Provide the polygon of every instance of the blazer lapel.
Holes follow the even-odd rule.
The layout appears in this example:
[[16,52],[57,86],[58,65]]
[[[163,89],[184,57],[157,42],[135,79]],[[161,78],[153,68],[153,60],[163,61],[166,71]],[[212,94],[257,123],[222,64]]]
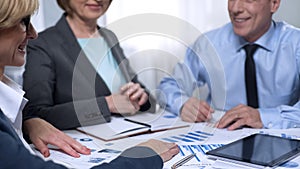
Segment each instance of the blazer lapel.
[[119,46],[119,43],[117,38],[113,33],[108,30],[104,28],[100,28],[99,31],[99,32],[104,38],[108,45],[111,50],[113,56],[117,62],[123,74],[126,81],[126,82],[130,82],[131,81],[133,77],[130,77],[130,73],[128,71],[128,64],[129,64],[127,59],[125,59],[123,52]]
[[4,115],[1,109],[0,110],[0,130],[1,130],[9,134],[15,138],[17,140],[19,140],[19,137],[11,125],[11,123],[8,118]]
[[[68,24],[66,18],[65,20],[66,14],[64,14],[59,21],[56,26],[57,28],[60,32],[63,37],[65,46],[64,44],[63,48],[69,53],[68,57],[73,65],[74,69],[73,78],[75,81],[73,84],[80,84],[84,83],[81,81],[83,81],[87,82],[85,86],[85,87],[89,86],[90,88],[95,89],[96,95],[97,97],[97,94],[104,95],[109,95],[111,94],[109,89],[104,81],[98,74],[95,69],[90,62],[81,48],[76,38]],[[78,81],[77,83],[76,81],[77,79]]]

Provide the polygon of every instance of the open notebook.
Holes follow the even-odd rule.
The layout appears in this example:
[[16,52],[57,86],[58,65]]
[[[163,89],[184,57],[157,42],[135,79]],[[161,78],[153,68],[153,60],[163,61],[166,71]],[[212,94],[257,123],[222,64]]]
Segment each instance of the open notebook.
[[109,141],[123,138],[136,135],[147,133],[167,130],[185,127],[189,127],[188,123],[183,122],[176,116],[168,112],[159,112],[154,114],[150,113],[142,113],[137,115],[126,117],[112,117],[111,122],[103,124],[89,126],[79,127],[78,126],[77,130],[93,136],[100,139],[105,141]]

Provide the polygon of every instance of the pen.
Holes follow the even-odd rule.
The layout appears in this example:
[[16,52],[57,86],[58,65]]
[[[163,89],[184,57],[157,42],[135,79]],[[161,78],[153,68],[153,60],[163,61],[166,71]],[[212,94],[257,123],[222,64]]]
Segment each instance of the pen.
[[130,122],[138,124],[151,128],[151,125],[144,123],[133,120],[124,118],[126,119],[123,120]]
[[175,169],[181,166],[190,160],[197,155],[195,154],[197,153],[192,153],[194,154],[191,154],[185,157],[174,164],[174,165],[170,168]]

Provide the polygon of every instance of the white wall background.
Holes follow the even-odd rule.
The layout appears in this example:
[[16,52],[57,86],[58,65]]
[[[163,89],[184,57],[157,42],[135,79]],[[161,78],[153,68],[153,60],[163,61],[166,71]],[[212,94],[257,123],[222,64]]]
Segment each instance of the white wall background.
[[[218,27],[230,21],[227,12],[227,0],[114,0],[111,5],[105,16],[99,20],[99,24],[108,26],[116,24],[121,20],[139,14],[151,13],[158,14],[163,14],[175,17],[184,21],[190,26],[194,26],[199,32],[204,32]],[[174,64],[184,57],[186,45],[171,37],[148,33],[143,34],[135,35],[120,40],[126,54],[135,70],[139,73],[140,79],[151,89],[155,89],[161,78],[171,72]],[[50,26],[54,25],[61,16],[62,12],[57,5],[55,0],[40,0],[40,7],[38,13],[32,17],[32,22],[38,32],[39,32]],[[300,4],[300,0],[282,0],[280,9],[274,16],[274,20],[284,20],[300,28],[299,8]],[[20,79],[23,68],[8,67],[7,72],[20,83],[23,81]],[[190,33],[186,29],[174,28],[180,36],[184,36]],[[127,28],[116,28],[112,27],[114,32],[119,36],[122,32],[119,30]],[[196,37],[190,37],[189,42],[196,38]],[[155,21],[147,21],[155,23]],[[154,25],[158,27],[161,25]]]

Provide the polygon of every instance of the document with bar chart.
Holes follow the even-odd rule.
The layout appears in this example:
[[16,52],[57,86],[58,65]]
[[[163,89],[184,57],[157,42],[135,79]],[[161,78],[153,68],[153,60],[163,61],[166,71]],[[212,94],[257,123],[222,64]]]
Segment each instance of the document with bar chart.
[[220,144],[200,144],[198,145],[179,145],[179,147],[180,151],[178,155],[173,158],[170,162],[165,163],[164,168],[164,169],[171,168],[172,164],[173,166],[174,161],[178,161],[186,156],[190,155],[195,153],[196,154],[194,158],[193,158],[188,162],[179,168],[192,168],[203,169],[210,166],[214,162],[211,160],[207,159],[205,154],[206,152],[222,146],[224,145]]

